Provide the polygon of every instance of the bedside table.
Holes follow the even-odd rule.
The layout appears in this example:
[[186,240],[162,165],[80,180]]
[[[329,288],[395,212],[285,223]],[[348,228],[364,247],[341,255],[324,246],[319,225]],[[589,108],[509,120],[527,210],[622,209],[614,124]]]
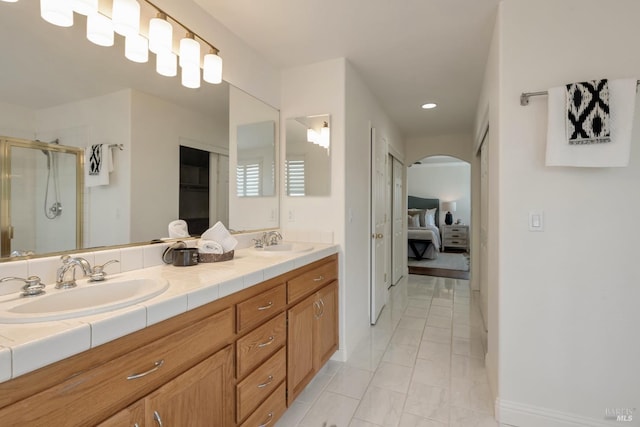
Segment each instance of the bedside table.
[[446,248],[451,248],[462,249],[468,252],[468,232],[469,228],[468,225],[441,225],[442,235],[442,248],[443,252]]

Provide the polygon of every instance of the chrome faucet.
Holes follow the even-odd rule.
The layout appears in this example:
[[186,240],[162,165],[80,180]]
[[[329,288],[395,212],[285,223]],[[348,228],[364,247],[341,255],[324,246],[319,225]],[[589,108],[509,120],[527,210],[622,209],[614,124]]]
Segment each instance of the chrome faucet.
[[283,239],[282,235],[277,231],[274,230],[267,233],[265,233],[265,241],[267,246],[276,245]]
[[30,276],[25,279],[17,277],[5,277],[0,279],[0,283],[5,282],[11,281],[15,280],[24,282],[25,284],[22,288],[21,297],[30,297],[45,294],[45,289],[44,291],[45,285],[41,283],[41,279],[37,276]]
[[[64,289],[76,287],[75,268],[79,266],[83,272],[83,277],[91,275],[92,271],[91,267],[88,261],[81,257],[70,257],[68,254],[61,257],[63,264],[57,271],[56,289]],[[69,270],[72,270],[73,276],[71,280],[65,278]]]

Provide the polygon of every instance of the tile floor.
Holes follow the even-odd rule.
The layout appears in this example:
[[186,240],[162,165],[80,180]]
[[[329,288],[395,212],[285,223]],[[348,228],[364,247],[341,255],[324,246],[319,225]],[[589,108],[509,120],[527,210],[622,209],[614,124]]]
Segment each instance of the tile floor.
[[384,309],[376,326],[371,327],[369,336],[355,351],[346,363],[330,361],[301,394],[275,426],[279,427],[402,427],[494,427],[498,425],[492,417],[493,407],[483,360],[484,354],[481,336],[482,321],[479,310],[470,290],[468,280],[410,275],[391,289],[391,300]]

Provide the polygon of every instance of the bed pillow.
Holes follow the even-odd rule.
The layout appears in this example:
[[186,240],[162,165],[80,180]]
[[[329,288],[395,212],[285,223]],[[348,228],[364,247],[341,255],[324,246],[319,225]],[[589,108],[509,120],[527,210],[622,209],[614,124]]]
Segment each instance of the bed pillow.
[[425,225],[432,226],[437,226],[436,224],[435,217],[437,210],[436,208],[432,209],[428,209],[426,210],[425,219]]
[[413,215],[409,215],[409,218],[408,227],[420,227],[419,216],[419,214],[415,214]]
[[419,219],[419,223],[420,224],[415,227],[425,227],[426,221],[425,217],[426,213],[426,209],[417,209],[413,208],[408,210],[408,214],[411,216],[418,215]]

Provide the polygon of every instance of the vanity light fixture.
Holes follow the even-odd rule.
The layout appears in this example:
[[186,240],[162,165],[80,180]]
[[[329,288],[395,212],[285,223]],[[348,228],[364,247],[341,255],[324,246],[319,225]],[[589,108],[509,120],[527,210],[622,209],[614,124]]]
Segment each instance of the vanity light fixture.
[[134,35],[139,35],[140,29],[140,5],[137,0],[113,0],[112,16],[114,31],[126,37]]
[[180,40],[179,49],[179,65],[183,68],[187,68],[200,67],[200,43],[195,40],[195,35],[191,32],[187,32],[185,37]]
[[437,107],[437,104],[435,103],[426,103],[421,106],[422,109],[433,109]]
[[330,129],[327,121],[323,121],[323,126],[320,131],[319,145],[323,147],[328,149],[330,144]]
[[209,53],[204,56],[203,76],[203,80],[209,83],[214,84],[220,84],[222,80],[222,60],[220,56],[218,56],[218,50],[212,47],[211,47]]
[[181,66],[181,82],[183,86],[189,88],[196,89],[200,87],[200,66],[187,65],[189,66]]
[[80,14],[87,16],[98,12],[98,0],[72,0],[73,5],[72,7],[74,11]]
[[40,0],[40,9],[41,17],[48,22],[54,25],[62,27],[69,27],[73,25],[73,2],[66,0]]
[[112,20],[98,12],[96,12],[87,17],[86,35],[88,40],[97,45],[106,47],[113,46],[114,42],[114,33]]
[[177,75],[177,55],[170,51],[166,51],[160,53],[156,55],[156,71],[161,75],[168,77],[173,77]]
[[130,60],[134,62],[140,63],[144,63],[148,62],[149,53],[148,44],[148,40],[144,37],[139,34],[125,36],[125,57]]
[[167,15],[163,12],[158,12],[156,17],[151,19],[149,25],[149,50],[158,55],[164,52],[171,52],[173,45],[173,27],[167,20]]
[[16,2],[19,0],[2,0],[0,1],[12,3],[12,2]]
[[[101,46],[114,46],[114,31],[125,37],[125,57],[134,62],[144,63],[148,61],[149,51],[156,53],[156,70],[159,74],[172,77],[177,75],[177,56],[173,49],[173,23],[186,31],[186,36],[179,42],[179,63],[182,69],[182,85],[191,88],[200,88],[200,79],[212,84],[222,83],[222,61],[218,49],[174,18],[168,15],[149,0],[144,0],[144,4],[150,6],[156,13],[156,17],[150,20],[148,28],[148,36],[140,34],[141,3],[137,0],[112,0],[111,18],[99,11],[99,0],[40,0],[41,17],[54,25],[68,27],[73,25],[74,12],[87,16],[86,37],[92,42]],[[210,49],[201,61],[202,44]],[[4,2],[16,2],[19,0],[0,0]],[[318,134],[316,141],[320,140]]]

